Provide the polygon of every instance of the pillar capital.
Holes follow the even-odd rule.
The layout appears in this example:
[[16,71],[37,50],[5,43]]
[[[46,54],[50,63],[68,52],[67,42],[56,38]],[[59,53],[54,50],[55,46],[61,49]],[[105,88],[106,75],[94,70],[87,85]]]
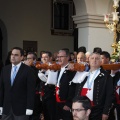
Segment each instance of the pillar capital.
[[105,16],[101,15],[96,14],[98,15],[92,14],[83,14],[85,15],[81,15],[77,16],[78,15],[73,16],[73,20],[74,22],[77,26],[77,28],[91,27],[100,28],[106,28],[104,21],[104,17]]

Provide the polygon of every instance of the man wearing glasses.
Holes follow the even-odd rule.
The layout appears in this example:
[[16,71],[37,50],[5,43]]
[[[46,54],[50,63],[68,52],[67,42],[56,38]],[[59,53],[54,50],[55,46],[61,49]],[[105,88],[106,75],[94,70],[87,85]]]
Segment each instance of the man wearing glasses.
[[30,116],[30,120],[38,120],[42,111],[42,102],[40,100],[40,96],[39,92],[40,86],[40,81],[38,77],[38,70],[35,66],[37,58],[37,57],[36,53],[32,52],[28,52],[27,57],[27,58],[24,62],[24,63],[32,68],[36,77],[36,87],[35,96],[35,100],[33,114],[34,115]]
[[91,104],[89,99],[85,96],[78,96],[80,97],[75,97],[73,100],[72,108],[73,120],[89,120],[89,116],[91,112]]
[[69,60],[69,50],[67,49],[61,49],[58,53],[57,57],[58,63],[58,64],[62,66],[61,67],[60,71],[58,72],[58,76],[56,90],[56,103],[57,107],[56,112],[57,110],[57,115],[55,116],[57,116],[56,120],[61,120],[59,119],[66,120],[72,120],[72,115],[71,110],[72,104],[72,100],[74,96],[75,90],[75,84],[71,83],[72,80],[76,72],[75,72],[68,70]]

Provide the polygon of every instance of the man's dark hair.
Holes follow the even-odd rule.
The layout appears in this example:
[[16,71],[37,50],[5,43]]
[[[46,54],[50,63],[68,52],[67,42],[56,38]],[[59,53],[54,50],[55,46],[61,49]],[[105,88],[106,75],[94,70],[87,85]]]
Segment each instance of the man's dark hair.
[[64,48],[58,51],[63,51],[67,54],[65,55],[70,57],[70,53],[68,48]]
[[86,47],[82,46],[78,48],[78,53],[81,52],[86,53]]
[[84,96],[77,96],[79,97],[74,97],[73,99],[73,103],[78,102],[78,103],[82,103],[82,105],[85,110],[91,109],[91,103],[88,97]]
[[52,53],[49,51],[45,51],[41,54],[46,54],[50,57],[52,57]]
[[28,52],[28,54],[26,55],[32,54],[33,56],[33,60],[37,60],[37,56],[36,53],[32,52]]
[[70,55],[74,55],[74,53],[72,52],[70,52]]
[[100,54],[101,54],[102,50],[100,47],[96,47],[93,49],[93,53],[96,52]]
[[110,61],[110,53],[106,51],[102,51],[100,55],[104,55],[107,59],[108,57]]
[[42,57],[42,54],[46,51],[41,50],[43,51],[40,51],[40,57]]
[[15,49],[20,51],[22,57],[23,55],[24,57],[24,50],[22,48],[18,47],[14,47],[13,46],[12,51]]

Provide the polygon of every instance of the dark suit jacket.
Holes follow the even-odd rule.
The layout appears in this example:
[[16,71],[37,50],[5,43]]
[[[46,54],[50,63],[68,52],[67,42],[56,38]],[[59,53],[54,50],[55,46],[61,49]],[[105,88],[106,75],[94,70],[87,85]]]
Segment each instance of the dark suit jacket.
[[73,71],[65,70],[62,75],[60,80],[59,87],[59,94],[60,100],[65,101],[66,101],[65,104],[66,105],[70,107],[72,106],[72,100],[75,94],[75,86],[77,85],[71,82],[76,73],[77,72]]
[[[109,114],[112,103],[113,95],[113,80],[111,76],[105,71],[102,69],[100,69],[100,73],[96,78],[94,81],[94,85],[93,98],[94,105],[99,108],[103,107],[102,108],[102,112],[103,114],[107,114],[107,115]],[[84,81],[82,83],[78,83],[76,87],[75,97],[76,96],[80,96],[82,89],[87,80],[87,76]]]
[[14,81],[13,86],[11,86],[11,69],[12,65],[5,66],[2,71],[1,73],[0,82],[0,107],[3,107],[3,114],[8,114],[12,107],[12,110],[14,114],[19,116],[20,115],[25,115],[26,113],[26,109],[30,109],[33,110],[34,104],[35,86],[35,82],[36,78],[34,74],[32,69],[28,66],[22,63],[19,69]]
[[40,88],[40,92],[43,92],[44,94],[44,95],[40,97],[42,97],[42,101],[51,99],[55,99],[55,85],[51,85],[49,84],[45,85],[45,82],[41,81]]
[[[120,71],[118,72],[117,72],[113,78],[114,90],[114,97],[113,101],[115,105],[117,103],[116,98],[116,90],[117,82],[119,81],[120,77]],[[119,92],[119,101],[120,99],[120,90]]]

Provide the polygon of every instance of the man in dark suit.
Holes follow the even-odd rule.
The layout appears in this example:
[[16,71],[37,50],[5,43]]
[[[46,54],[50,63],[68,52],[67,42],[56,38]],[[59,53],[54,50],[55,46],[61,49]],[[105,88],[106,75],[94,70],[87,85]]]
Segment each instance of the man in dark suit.
[[[114,88],[114,107],[116,108],[116,112],[117,120],[120,120],[120,69],[118,70],[111,70],[111,74],[113,78]],[[113,118],[113,120],[114,120],[114,119]]]
[[58,58],[58,64],[61,65],[61,70],[59,72],[57,84],[56,91],[56,101],[57,107],[56,107],[57,109],[56,120],[61,120],[59,119],[66,120],[72,120],[72,115],[71,110],[72,104],[72,100],[74,96],[75,90],[75,84],[71,82],[76,72],[68,70],[67,69],[69,62],[68,63],[69,59],[69,51],[66,49],[61,49],[58,53],[57,60]]
[[[111,57],[110,59],[110,53],[106,51],[103,51],[100,53],[101,57],[102,61],[101,59],[102,63],[100,64],[110,64],[111,60],[110,62]],[[115,109],[114,105],[112,105],[109,116],[108,120],[115,120],[115,118],[114,109]],[[110,74],[111,74],[111,70],[105,70]]]
[[[48,84],[47,81],[49,74],[50,70],[41,70],[44,77],[45,75],[46,79],[46,83],[45,81],[42,81],[41,77],[40,80],[41,78],[40,92],[40,96],[42,100],[43,108],[44,119],[47,120],[56,120],[55,117],[56,108],[55,95],[55,85],[51,84]],[[44,51],[46,52],[42,53],[41,58],[42,63],[45,64],[51,65],[52,63],[51,64],[52,57],[52,53],[48,51]]]
[[37,58],[37,55],[33,52],[28,52],[27,57],[27,58],[24,62],[24,63],[32,68],[36,77],[36,85],[35,100],[33,112],[33,114],[34,115],[30,116],[30,120],[39,120],[40,116],[40,115],[42,112],[42,101],[40,99],[39,88],[40,90],[40,81],[38,77],[38,70],[35,66]]
[[[4,67],[1,73],[0,82],[0,108],[2,115],[2,120],[28,120],[30,115],[33,113],[34,102],[35,88],[35,82],[36,78],[34,74],[32,69],[28,66],[24,64],[21,62],[23,58],[24,53],[22,49],[18,47],[14,47],[12,50],[11,55],[11,64]],[[15,68],[17,69],[14,69]]]
[[101,58],[99,53],[92,53],[90,56],[89,60],[90,68],[88,76],[86,76],[84,80],[79,83],[77,83],[75,96],[86,96],[90,99],[92,107],[90,116],[90,120],[107,120],[109,115],[110,109],[112,105],[113,93],[113,82],[112,78],[109,74],[109,73],[104,70],[101,67],[100,69],[101,62]]

